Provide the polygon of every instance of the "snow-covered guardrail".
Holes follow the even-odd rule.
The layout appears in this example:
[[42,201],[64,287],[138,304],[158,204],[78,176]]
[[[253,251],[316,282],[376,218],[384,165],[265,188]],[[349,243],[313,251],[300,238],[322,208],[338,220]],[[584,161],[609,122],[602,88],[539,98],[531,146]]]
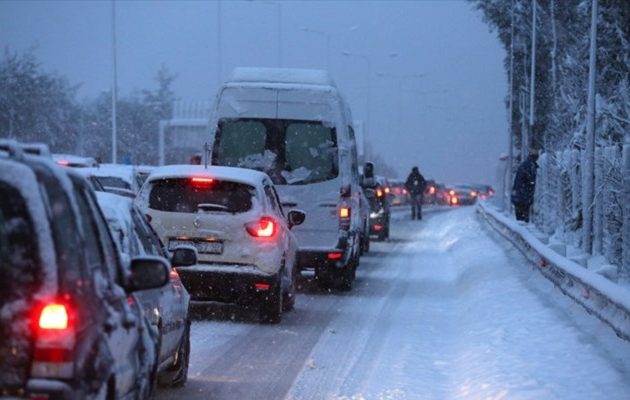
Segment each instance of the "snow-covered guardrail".
[[513,243],[538,270],[565,294],[581,305],[590,313],[596,316],[611,327],[617,335],[625,340],[630,341],[630,289],[621,286],[596,273],[589,270],[559,254],[542,242],[524,226],[500,213],[487,203],[479,203],[477,210],[480,216],[484,220],[499,233]]

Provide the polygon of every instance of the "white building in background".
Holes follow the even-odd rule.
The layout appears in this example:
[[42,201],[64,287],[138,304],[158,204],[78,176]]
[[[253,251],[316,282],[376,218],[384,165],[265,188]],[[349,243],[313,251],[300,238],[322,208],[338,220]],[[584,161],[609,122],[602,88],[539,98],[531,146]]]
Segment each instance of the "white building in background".
[[158,148],[159,154],[159,165],[189,163],[192,155],[203,152],[204,144],[210,140],[209,136],[208,123],[211,111],[212,101],[179,101],[174,103],[173,108],[173,115],[171,119],[160,121],[159,130],[159,144]]

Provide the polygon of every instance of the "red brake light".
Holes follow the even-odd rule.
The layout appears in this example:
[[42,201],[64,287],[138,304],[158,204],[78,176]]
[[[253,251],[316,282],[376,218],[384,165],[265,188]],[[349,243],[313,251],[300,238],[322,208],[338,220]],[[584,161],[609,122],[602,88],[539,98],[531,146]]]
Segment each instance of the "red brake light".
[[268,217],[263,217],[258,221],[256,221],[245,224],[246,229],[248,233],[252,236],[257,237],[264,237],[268,238],[274,236],[277,230],[277,224],[272,218]]
[[472,198],[473,197],[477,197],[477,192],[473,191],[471,193]]
[[399,188],[395,188],[395,192],[398,196],[401,192],[401,189]]
[[387,195],[388,192],[389,194],[391,190],[390,187],[385,187],[384,191]]
[[214,179],[213,178],[203,177],[194,177],[192,178],[191,179],[192,185],[195,187],[203,188],[207,188],[211,186],[214,181]]
[[383,195],[383,191],[381,189],[377,189],[376,193],[377,197],[382,197]]
[[451,199],[451,203],[454,205],[458,204],[459,201],[457,197],[452,197]]
[[455,195],[455,191],[454,190],[450,190],[449,193],[452,197],[453,196]]
[[429,192],[431,195],[435,194],[435,190],[436,191],[434,186],[430,186],[429,191]]
[[338,260],[342,258],[343,257],[343,253],[339,252],[331,252],[327,254],[327,258],[330,260]]
[[408,193],[407,189],[402,189],[403,194],[407,194]]
[[68,310],[67,310],[65,305],[56,303],[52,303],[45,306],[42,310],[39,317],[38,324],[39,328],[43,329],[54,330],[63,330],[68,328],[69,322]]

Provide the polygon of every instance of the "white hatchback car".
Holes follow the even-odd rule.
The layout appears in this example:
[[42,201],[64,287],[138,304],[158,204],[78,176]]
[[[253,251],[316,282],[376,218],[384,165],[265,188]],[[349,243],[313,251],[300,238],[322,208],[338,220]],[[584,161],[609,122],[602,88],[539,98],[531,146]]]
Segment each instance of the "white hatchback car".
[[189,165],[157,167],[150,175],[137,197],[136,202],[170,251],[181,245],[192,245],[198,250],[198,265],[176,268],[193,301],[218,301],[246,305],[259,302],[261,319],[266,322],[276,323],[280,321],[283,311],[294,307],[297,274],[296,263],[296,242],[291,227],[302,223],[306,217],[302,211],[293,210],[285,216],[272,181],[265,173],[241,168]]

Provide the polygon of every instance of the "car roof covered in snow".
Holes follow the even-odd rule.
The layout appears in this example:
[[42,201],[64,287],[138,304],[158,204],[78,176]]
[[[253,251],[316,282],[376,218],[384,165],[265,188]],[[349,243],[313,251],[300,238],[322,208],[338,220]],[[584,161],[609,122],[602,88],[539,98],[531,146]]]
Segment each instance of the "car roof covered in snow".
[[336,87],[335,82],[327,71],[323,70],[307,69],[281,68],[264,68],[242,67],[236,67],[233,71],[229,82],[266,82],[271,83],[294,84],[317,85]]
[[170,165],[155,168],[148,177],[147,181],[150,182],[161,179],[172,178],[205,177],[222,180],[237,182],[247,184],[256,187],[260,186],[265,179],[271,181],[265,173],[256,170],[233,167],[213,166],[209,165],[207,168],[201,165]]

